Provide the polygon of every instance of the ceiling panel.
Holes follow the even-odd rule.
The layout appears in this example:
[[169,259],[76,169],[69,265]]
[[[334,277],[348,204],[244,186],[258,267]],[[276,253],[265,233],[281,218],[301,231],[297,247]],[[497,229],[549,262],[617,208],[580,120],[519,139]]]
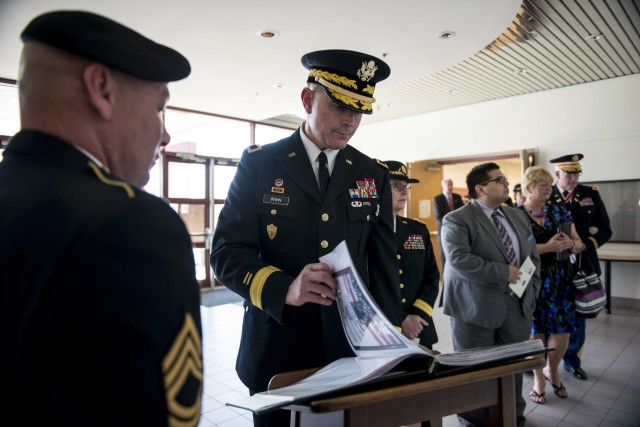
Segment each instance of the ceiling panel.
[[386,114],[385,119],[435,111],[460,106],[629,75],[640,72],[640,14],[638,0],[620,0],[562,1],[557,0],[535,1],[525,0],[513,21],[500,37],[476,54],[460,63],[445,70],[411,82],[379,89],[380,97],[398,108],[396,113],[392,112]]

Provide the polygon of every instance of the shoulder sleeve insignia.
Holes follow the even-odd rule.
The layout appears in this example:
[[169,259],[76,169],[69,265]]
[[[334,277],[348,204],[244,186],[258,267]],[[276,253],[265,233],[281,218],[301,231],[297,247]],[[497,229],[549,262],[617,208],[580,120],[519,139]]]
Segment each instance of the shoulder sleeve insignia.
[[388,166],[383,162],[377,159],[375,159],[378,165],[385,169],[388,169]]
[[202,346],[201,337],[195,322],[191,314],[187,312],[182,326],[169,350],[163,359],[162,366],[168,412],[168,426],[196,427],[201,411],[201,396],[203,381]]
[[120,187],[126,192],[127,196],[131,199],[135,198],[135,193],[131,186],[127,183],[123,181],[115,180],[108,178],[104,175],[102,171],[96,164],[89,160],[88,164],[98,179],[102,182],[107,185],[116,187]]
[[260,145],[256,144],[254,145],[252,145],[247,148],[247,153],[252,153],[258,151],[259,151],[263,148]]

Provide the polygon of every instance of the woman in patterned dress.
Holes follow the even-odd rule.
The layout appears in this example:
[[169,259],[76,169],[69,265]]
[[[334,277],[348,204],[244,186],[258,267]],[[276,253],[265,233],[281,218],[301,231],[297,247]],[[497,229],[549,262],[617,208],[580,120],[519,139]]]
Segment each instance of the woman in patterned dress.
[[[569,342],[569,334],[573,330],[576,313],[573,295],[572,274],[570,259],[558,261],[558,252],[568,250],[572,253],[578,253],[585,248],[574,227],[570,213],[563,206],[546,204],[551,195],[553,178],[551,174],[540,166],[532,166],[525,171],[525,191],[527,195],[525,203],[519,207],[527,213],[541,258],[541,272],[542,286],[532,320],[532,339],[542,339],[547,347],[556,349],[547,354],[547,366],[534,370],[534,385],[529,397],[534,403],[545,404],[545,391],[546,379],[550,382],[556,395],[561,398],[565,398],[569,395],[559,377],[558,368]],[[558,230],[562,223],[572,223],[570,236]]]

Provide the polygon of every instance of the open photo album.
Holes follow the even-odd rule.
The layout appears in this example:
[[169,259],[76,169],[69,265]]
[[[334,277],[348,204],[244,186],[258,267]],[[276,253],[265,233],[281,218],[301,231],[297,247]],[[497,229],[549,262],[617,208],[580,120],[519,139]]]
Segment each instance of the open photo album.
[[319,258],[334,269],[334,275],[338,283],[337,303],[345,334],[356,356],[339,359],[294,384],[226,402],[226,405],[247,409],[259,415],[295,403],[372,382],[376,382],[401,376],[421,375],[426,379],[477,368],[481,366],[520,360],[537,355],[542,357],[546,350],[541,340],[529,340],[517,343],[439,354],[416,344],[407,338],[391,324],[374,301],[359,276],[352,262],[344,240],[331,253]]

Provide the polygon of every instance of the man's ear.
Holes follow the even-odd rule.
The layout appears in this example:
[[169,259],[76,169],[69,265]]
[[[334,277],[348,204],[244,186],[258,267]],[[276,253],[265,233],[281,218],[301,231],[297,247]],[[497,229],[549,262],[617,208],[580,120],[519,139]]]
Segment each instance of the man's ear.
[[310,114],[312,110],[313,95],[314,95],[313,91],[309,88],[304,87],[306,88],[303,88],[301,94],[301,98],[304,109],[307,114]]
[[99,116],[105,119],[111,119],[113,114],[113,109],[115,101],[115,87],[116,83],[114,77],[109,68],[99,63],[90,63],[83,69],[83,80],[89,99],[90,103],[96,111]]

